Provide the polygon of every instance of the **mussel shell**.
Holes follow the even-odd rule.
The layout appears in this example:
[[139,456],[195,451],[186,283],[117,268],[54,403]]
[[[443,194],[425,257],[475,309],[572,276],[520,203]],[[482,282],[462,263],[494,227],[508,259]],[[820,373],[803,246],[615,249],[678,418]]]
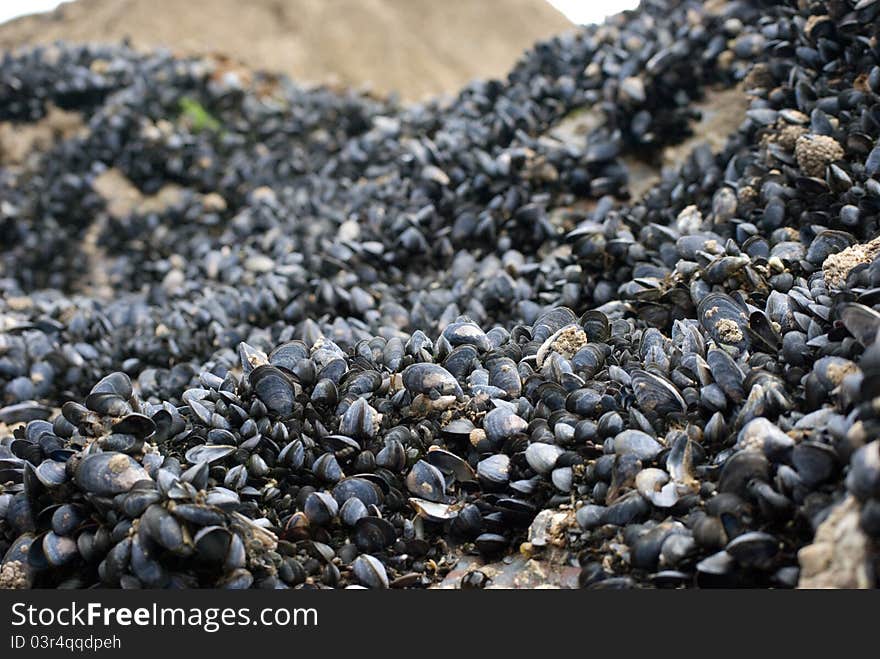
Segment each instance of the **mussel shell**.
[[502,390],[512,399],[520,396],[522,392],[522,382],[515,363],[512,359],[504,357],[493,359],[489,366],[489,384]]
[[467,462],[455,454],[435,446],[431,446],[428,452],[426,458],[429,463],[436,467],[442,472],[454,476],[455,480],[460,483],[475,483],[477,476]]
[[549,475],[556,465],[558,459],[564,451],[560,447],[542,442],[534,442],[529,445],[525,452],[525,458],[530,467],[536,472],[543,476]]
[[746,312],[730,297],[722,293],[709,293],[700,300],[697,311],[700,323],[709,334],[716,342],[734,346],[741,350],[747,350],[750,344],[749,333],[749,318]]
[[84,491],[101,496],[112,496],[129,490],[139,481],[151,479],[147,471],[133,458],[125,454],[116,452],[105,452],[86,456],[77,466],[75,478],[77,483]]
[[35,468],[33,473],[40,482],[47,488],[54,488],[62,485],[67,481],[67,477],[66,463],[47,459],[42,462]]
[[303,511],[313,525],[318,526],[328,525],[337,516],[339,509],[339,505],[332,495],[324,492],[311,492],[306,499],[303,507]]
[[91,390],[90,394],[99,394],[108,393],[116,395],[126,400],[130,399],[133,393],[132,383],[129,377],[125,373],[117,371],[110,374],[104,377],[95,384]]
[[63,504],[56,508],[52,515],[51,525],[53,532],[59,535],[69,535],[87,519],[85,512],[78,504]]
[[446,482],[441,472],[431,464],[423,460],[419,460],[413,466],[407,475],[405,482],[408,490],[416,497],[439,503],[445,503],[448,499],[446,492]]
[[477,476],[483,485],[490,488],[497,488],[505,486],[509,482],[510,462],[510,458],[504,454],[495,454],[481,460],[477,465]]
[[293,381],[277,367],[269,365],[262,365],[254,369],[248,377],[254,392],[265,405],[267,410],[273,415],[280,418],[287,418],[293,413],[296,393]]
[[232,533],[226,528],[222,526],[207,526],[202,528],[194,535],[193,540],[196,553],[200,559],[214,563],[222,563],[226,560],[232,541]]
[[113,425],[113,432],[123,434],[133,435],[142,439],[146,438],[153,434],[157,428],[155,421],[151,418],[141,414],[133,413],[124,417]]
[[487,556],[491,556],[496,555],[506,550],[509,544],[508,540],[503,535],[487,532],[479,535],[474,541],[475,546],[482,555]]
[[769,569],[780,549],[778,540],[770,534],[757,531],[751,531],[738,536],[729,542],[724,550],[742,566],[760,569]]
[[130,549],[130,562],[131,570],[144,586],[154,588],[164,587],[170,580],[170,576],[159,560],[155,546],[136,536],[132,538]]
[[158,504],[153,504],[147,508],[140,519],[139,532],[168,550],[183,555],[189,553],[190,543],[181,524],[163,507]]
[[749,482],[754,479],[768,482],[770,474],[770,464],[764,454],[756,451],[748,450],[741,450],[733,454],[725,461],[721,471],[718,487],[719,492],[730,492],[742,494],[746,492],[746,488]]
[[486,414],[483,420],[483,426],[488,438],[492,442],[501,442],[519,433],[524,433],[528,427],[528,423],[510,409],[506,407],[497,407]]
[[344,501],[339,510],[339,518],[347,527],[354,527],[358,520],[369,515],[369,512],[366,505],[358,497],[350,497]]
[[326,483],[337,483],[345,476],[334,454],[330,453],[325,453],[318,457],[312,465],[312,470],[317,478]]
[[380,506],[384,498],[384,495],[380,487],[371,481],[357,476],[353,476],[340,480],[334,487],[332,493],[337,502],[342,506],[349,498],[355,498],[359,500],[366,506]]
[[223,524],[225,520],[224,515],[215,508],[203,504],[193,503],[178,503],[169,511],[176,517],[201,527],[215,526]]
[[339,426],[339,434],[357,438],[371,439],[376,435],[381,419],[381,415],[369,404],[365,398],[358,398],[348,407],[342,416]]
[[394,526],[385,519],[373,516],[367,516],[357,520],[352,536],[352,540],[360,551],[366,553],[378,553],[395,542],[397,536]]
[[865,501],[871,498],[880,498],[880,440],[874,440],[855,451],[851,457],[849,471],[846,480],[847,489],[860,500]]
[[355,577],[361,585],[369,588],[380,589],[384,589],[389,587],[389,583],[387,573],[383,564],[376,558],[369,554],[362,554],[352,563],[352,571]]
[[666,378],[641,370],[636,370],[631,373],[633,391],[636,398],[636,405],[645,412],[653,412],[660,415],[683,413],[687,410],[687,405],[675,385]]
[[442,395],[453,395],[458,396],[462,395],[461,387],[453,375],[444,368],[436,364],[426,363],[417,363],[407,367],[402,374],[403,383],[408,392],[415,394],[429,394],[434,393]]
[[236,451],[237,447],[233,445],[200,444],[189,449],[185,454],[185,458],[188,463],[195,465],[201,463],[211,464],[219,461],[230,455]]

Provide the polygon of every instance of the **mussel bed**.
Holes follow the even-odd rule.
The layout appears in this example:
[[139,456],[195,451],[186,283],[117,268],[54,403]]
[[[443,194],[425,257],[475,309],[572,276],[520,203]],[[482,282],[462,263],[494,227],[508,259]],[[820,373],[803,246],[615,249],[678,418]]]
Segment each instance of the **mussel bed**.
[[[580,587],[874,587],[880,572],[880,241],[880,1],[644,0],[638,9],[535,45],[502,80],[473,82],[455,98],[411,106],[353,91],[310,88],[209,57],[184,59],[117,46],[57,45],[6,53],[0,61],[0,122],[24,129],[59,111],[77,116],[82,125],[16,159],[0,155],[0,587],[424,588],[440,583],[469,553],[489,563],[515,555],[577,569]],[[748,107],[720,149],[699,144],[639,197],[631,194],[636,161],[652,167],[691,133],[697,103],[718,89],[739,88]],[[123,210],[102,192],[108,179],[124,180],[140,200]],[[459,579],[462,589],[491,586],[492,576],[475,568]],[[582,134],[562,129],[574,120],[586,126]]]

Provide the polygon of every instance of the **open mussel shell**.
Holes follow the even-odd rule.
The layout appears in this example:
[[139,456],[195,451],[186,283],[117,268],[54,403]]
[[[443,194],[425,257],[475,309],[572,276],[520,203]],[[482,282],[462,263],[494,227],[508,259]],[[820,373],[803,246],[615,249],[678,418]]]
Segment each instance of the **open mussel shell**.
[[870,307],[856,303],[849,303],[844,305],[840,312],[841,321],[848,331],[864,346],[872,345],[876,341],[877,333],[880,328],[880,313]]
[[780,549],[779,542],[775,537],[767,533],[756,531],[751,531],[738,536],[729,542],[725,550],[740,566],[766,570],[771,567]]
[[432,446],[429,450],[426,457],[427,461],[432,465],[438,468],[443,473],[452,475],[458,483],[476,483],[477,475],[468,463],[462,458],[455,454],[438,447]]
[[189,449],[185,454],[185,458],[188,463],[195,465],[202,463],[211,464],[220,461],[237,450],[237,447],[233,445],[224,445],[200,444]]
[[453,504],[439,503],[413,497],[408,501],[420,518],[433,522],[441,523],[455,519],[458,515],[459,507]]
[[226,560],[232,541],[232,534],[228,529],[223,526],[214,525],[201,528],[193,537],[193,542],[196,553],[200,559],[214,563],[222,563]]
[[675,505],[679,499],[676,485],[665,471],[655,468],[642,469],[636,476],[635,481],[636,488],[640,494],[658,508],[669,508]]
[[115,433],[133,435],[142,439],[148,437],[154,433],[157,427],[155,421],[149,417],[142,414],[133,413],[124,417],[112,426]]
[[570,358],[588,343],[587,335],[579,325],[574,323],[561,328],[549,336],[539,347],[535,355],[535,365],[540,370],[554,353],[567,359]]

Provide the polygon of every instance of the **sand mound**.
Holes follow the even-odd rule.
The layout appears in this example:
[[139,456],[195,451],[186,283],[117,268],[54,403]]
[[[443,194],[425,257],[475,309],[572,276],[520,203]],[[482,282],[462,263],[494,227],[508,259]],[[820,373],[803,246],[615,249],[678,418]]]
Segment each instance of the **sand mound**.
[[114,42],[128,37],[136,47],[167,46],[183,54],[221,52],[256,68],[286,73],[298,80],[359,86],[366,84],[379,93],[398,91],[404,100],[417,100],[429,95],[454,93],[471,79],[504,76],[524,50],[537,41],[573,27],[564,17],[543,0],[293,0],[187,0],[80,0],[63,5],[53,12],[23,17],[0,26],[0,48],[6,49],[58,40]]

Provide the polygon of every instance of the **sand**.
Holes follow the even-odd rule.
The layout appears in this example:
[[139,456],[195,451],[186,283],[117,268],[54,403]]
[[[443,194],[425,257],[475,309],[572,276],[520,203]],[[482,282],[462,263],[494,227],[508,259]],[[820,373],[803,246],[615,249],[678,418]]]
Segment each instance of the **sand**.
[[0,25],[0,48],[7,50],[26,45],[65,40],[75,42],[116,42],[128,37],[137,48],[165,46],[181,54],[223,53],[253,68],[286,73],[301,82],[368,87],[379,95],[397,91],[404,101],[418,101],[434,95],[453,94],[474,78],[503,77],[532,43],[573,28],[572,24],[544,0],[246,0],[76,0],[48,13],[22,17]]

